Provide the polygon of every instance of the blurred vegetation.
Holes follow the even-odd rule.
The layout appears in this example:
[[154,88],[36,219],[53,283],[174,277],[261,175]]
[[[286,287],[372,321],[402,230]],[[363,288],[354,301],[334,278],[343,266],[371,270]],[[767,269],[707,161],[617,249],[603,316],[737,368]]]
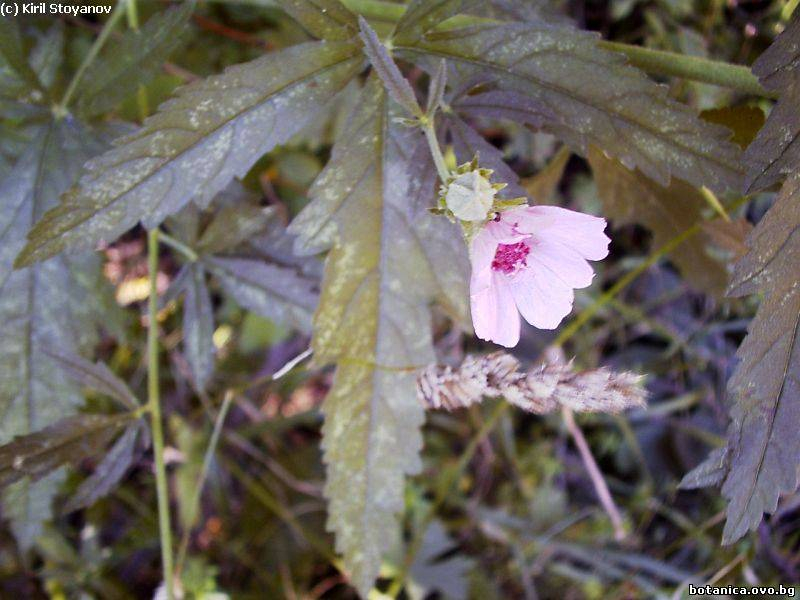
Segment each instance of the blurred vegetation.
[[[667,256],[609,295],[578,294],[575,312],[592,311],[580,328],[566,328],[558,340],[582,368],[601,365],[648,374],[649,407],[619,416],[584,416],[578,420],[623,518],[627,536],[619,542],[560,416],[526,416],[493,402],[454,413],[430,413],[425,427],[424,472],[408,481],[403,529],[407,547],[384,565],[375,597],[427,598],[628,598],[681,597],[689,583],[800,584],[800,495],[787,496],[756,532],[729,546],[720,546],[725,504],[717,490],[678,491],[677,482],[713,448],[723,444],[726,424],[725,386],[734,365],[734,353],[756,308],[755,300],[725,300],[683,276]],[[248,312],[212,288],[218,367],[205,393],[195,391],[181,347],[181,309],[177,300],[166,301],[159,315],[163,346],[161,387],[167,420],[168,465],[178,533],[189,540],[182,576],[187,598],[336,598],[356,597],[341,573],[325,524],[318,408],[331,382],[330,373],[305,362],[276,382],[268,377],[308,347],[309,340]],[[160,583],[159,539],[150,455],[138,450],[135,466],[116,490],[86,510],[57,517],[29,555],[20,553],[9,530],[0,530],[0,596],[10,598],[150,598]],[[582,27],[600,32],[604,38],[750,65],[785,25],[784,2],[751,0],[599,0],[555,2]],[[305,39],[305,33],[268,2],[207,2],[193,18],[193,36],[146,89],[152,109],[183,82]],[[564,154],[549,136],[516,126],[482,128],[532,190],[552,190],[552,197],[538,199],[601,214],[605,211],[587,162]],[[141,389],[145,378],[145,329],[138,315],[147,297],[145,233],[138,228],[107,249],[105,270],[127,312],[126,336],[101,341],[101,357],[134,389]],[[243,182],[287,219],[305,205],[307,187],[323,166],[342,115],[317,123],[255,166]],[[658,252],[651,233],[640,225],[612,223],[612,256],[602,264],[594,289],[607,290]],[[223,389],[239,388],[226,419],[195,518],[190,503],[221,402]],[[734,92],[692,82],[669,82],[671,94],[700,110],[738,104]],[[437,349],[444,362],[491,349],[450,329],[443,316],[437,324]],[[97,28],[91,20],[70,17],[67,59],[77,67]],[[532,364],[554,340],[554,334],[526,328],[515,356]],[[729,215],[755,222],[771,202],[767,193]],[[165,290],[180,268],[171,250],[163,248],[160,277]],[[72,492],[97,463],[91,458],[69,476],[67,491]],[[542,188],[542,175],[555,159],[564,173]],[[139,116],[135,100],[128,101],[118,115],[133,121]],[[159,6],[141,2],[142,20]]]

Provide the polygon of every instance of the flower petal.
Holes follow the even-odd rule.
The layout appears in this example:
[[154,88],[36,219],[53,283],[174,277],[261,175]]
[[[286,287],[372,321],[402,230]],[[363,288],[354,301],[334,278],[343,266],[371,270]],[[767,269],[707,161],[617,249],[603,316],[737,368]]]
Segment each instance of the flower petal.
[[477,337],[507,347],[514,347],[519,342],[520,334],[520,317],[508,281],[497,274],[493,274],[490,285],[477,289],[471,288],[471,308],[473,324]]
[[605,219],[554,206],[535,206],[526,208],[526,214],[520,217],[519,226],[520,231],[529,231],[535,233],[539,239],[549,239],[559,242],[576,251],[588,260],[599,260],[607,256],[610,240],[604,233],[606,226]]
[[584,288],[590,286],[594,276],[593,269],[580,254],[564,244],[545,238],[540,239],[539,236],[535,236],[533,241],[529,243],[532,249],[527,258],[528,269],[533,270],[545,276],[547,270],[553,276],[561,280],[566,285],[573,288]]
[[548,271],[530,268],[522,271],[508,281],[517,307],[525,320],[533,326],[543,329],[555,329],[565,317],[571,312],[574,295],[572,288]]
[[521,232],[516,229],[514,221],[509,219],[506,215],[512,211],[508,211],[501,214],[500,220],[493,220],[488,222],[483,229],[481,233],[485,231],[499,244],[513,244],[528,238],[530,234]]
[[472,273],[470,287],[472,292],[476,292],[476,285],[481,289],[490,285],[492,276],[491,265],[497,251],[498,243],[488,227],[484,227],[475,235],[470,246],[470,260],[472,268]]

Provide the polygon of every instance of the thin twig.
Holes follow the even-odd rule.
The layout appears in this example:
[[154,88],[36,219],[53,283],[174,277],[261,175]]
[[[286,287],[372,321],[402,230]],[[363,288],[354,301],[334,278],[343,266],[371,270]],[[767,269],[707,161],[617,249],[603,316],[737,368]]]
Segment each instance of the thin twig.
[[604,509],[610,518],[615,534],[615,539],[621,541],[627,536],[622,518],[615,504],[602,474],[593,456],[582,431],[575,421],[572,411],[567,408],[562,408],[562,414],[564,422],[578,449],[585,467],[589,475],[598,497]]
[[233,394],[228,391],[225,396],[221,407],[216,419],[210,440],[206,450],[198,479],[189,506],[188,517],[177,557],[175,570],[176,576],[180,577],[185,559],[191,532],[197,516],[201,496],[220,437],[225,419],[233,399]]

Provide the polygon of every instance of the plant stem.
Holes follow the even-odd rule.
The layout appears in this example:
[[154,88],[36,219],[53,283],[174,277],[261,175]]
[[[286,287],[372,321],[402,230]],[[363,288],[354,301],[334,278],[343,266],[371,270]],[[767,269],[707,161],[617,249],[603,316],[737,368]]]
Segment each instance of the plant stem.
[[160,400],[158,342],[158,300],[157,285],[159,230],[154,229],[148,232],[148,261],[149,275],[148,330],[147,342],[148,360],[148,406],[150,411],[155,469],[158,511],[163,573],[166,590],[167,600],[174,600],[172,545],[167,478],[164,457],[164,440]]
[[70,101],[87,69],[94,61],[124,13],[129,4],[128,0],[120,0],[109,18],[104,25],[97,38],[72,78],[61,101],[57,106],[55,110],[57,114],[63,116],[66,112]]
[[769,97],[776,97],[775,93],[765,90],[747,67],[709,59],[672,52],[646,48],[639,46],[603,40],[598,45],[608,50],[621,53],[627,56],[629,63],[649,73],[680,78],[714,85],[734,90],[750,95]]
[[589,445],[584,436],[582,431],[576,422],[572,411],[564,406],[562,410],[562,418],[575,443],[585,467],[589,475],[598,497],[612,524],[615,534],[615,540],[620,541],[625,540],[626,534],[623,520],[616,506],[603,476],[593,456]]
[[193,262],[198,260],[198,255],[192,248],[169,235],[163,231],[160,231],[160,239],[165,245],[169,246],[183,255],[189,261]]
[[195,522],[203,489],[217,445],[219,441],[226,416],[234,396],[230,391],[225,394],[222,405],[216,419],[207,449],[205,453],[198,480],[189,505],[188,519],[179,548],[175,571],[176,575],[180,578],[188,546],[190,534]]
[[[601,41],[597,44],[604,49],[624,54],[631,65],[653,74],[676,77],[724,87],[746,94],[768,97],[774,97],[773,93],[764,89],[748,67],[714,60],[671,52],[644,48],[639,46],[607,41]],[[389,23],[395,23],[400,20],[405,10],[405,5],[379,0],[341,0],[347,7],[369,19]],[[497,22],[496,20],[468,15],[456,15],[439,25],[436,29],[451,29]]]
[[434,125],[432,115],[427,115],[421,122],[421,126],[423,130],[431,152],[439,177],[444,185],[450,176],[439,144]]
[[[148,356],[148,406],[150,411],[156,483],[159,528],[163,576],[167,600],[174,600],[174,587],[172,541],[168,487],[164,454],[165,449],[160,398],[158,343],[158,293],[157,286],[159,239],[159,229],[155,228],[148,232],[148,269],[149,273],[148,332],[147,342]],[[136,0],[126,0],[129,27],[137,32],[139,27]],[[137,98],[142,118],[146,115],[147,110],[146,97],[141,87]]]

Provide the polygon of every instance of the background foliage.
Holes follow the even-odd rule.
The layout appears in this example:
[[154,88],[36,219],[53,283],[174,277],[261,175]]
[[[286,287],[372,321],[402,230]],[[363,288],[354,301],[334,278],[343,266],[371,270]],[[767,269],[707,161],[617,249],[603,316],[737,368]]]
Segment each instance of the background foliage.
[[[186,597],[269,597],[624,598],[681,596],[689,583],[786,584],[798,582],[798,527],[800,256],[797,157],[800,21],[790,21],[792,3],[643,0],[524,2],[417,1],[243,0],[166,3],[116,4],[111,15],[0,19],[0,401],[0,484],[2,491],[0,586],[2,596],[148,598],[162,585],[159,519],[153,473],[166,461],[178,591]],[[515,356],[527,369],[540,363],[554,345],[576,361],[573,367],[555,366],[561,401],[519,412],[500,400],[465,399],[458,411],[427,410],[416,396],[417,372],[432,363],[455,365],[493,349],[472,338],[466,302],[469,266],[459,227],[428,211],[437,197],[437,174],[422,132],[402,122],[427,103],[436,106],[437,135],[461,163],[475,156],[509,186],[503,193],[599,214],[609,219],[612,250],[591,288],[576,295],[575,318],[555,333],[526,328]],[[677,79],[633,56],[637,69],[589,30],[611,41],[751,66],[762,87],[742,69],[727,85],[709,85],[710,74]],[[614,371],[645,374],[649,405],[621,414],[555,414],[590,385],[635,381]],[[149,423],[156,384],[167,446]],[[597,501],[598,478],[610,488],[612,508]],[[163,351],[148,363],[148,330]]]

